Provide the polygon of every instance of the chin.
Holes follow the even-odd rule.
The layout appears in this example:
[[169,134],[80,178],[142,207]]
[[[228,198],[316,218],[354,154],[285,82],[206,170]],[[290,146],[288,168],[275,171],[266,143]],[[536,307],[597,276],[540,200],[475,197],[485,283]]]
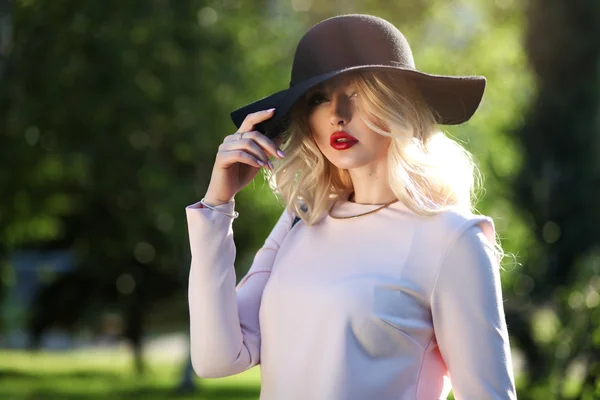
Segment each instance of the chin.
[[346,170],[358,168],[362,167],[368,164],[369,164],[369,162],[364,160],[358,160],[346,159],[340,160],[339,158],[335,159],[330,158],[329,161],[336,167],[340,169],[346,169]]

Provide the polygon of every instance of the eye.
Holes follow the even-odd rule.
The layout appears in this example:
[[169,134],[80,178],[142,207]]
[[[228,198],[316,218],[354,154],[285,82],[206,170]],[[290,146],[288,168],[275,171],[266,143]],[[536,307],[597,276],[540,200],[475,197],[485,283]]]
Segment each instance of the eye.
[[349,98],[353,98],[358,96],[358,93],[356,92],[352,92],[349,96]]
[[324,93],[320,92],[316,92],[310,96],[308,100],[308,104],[311,106],[317,106],[329,100]]

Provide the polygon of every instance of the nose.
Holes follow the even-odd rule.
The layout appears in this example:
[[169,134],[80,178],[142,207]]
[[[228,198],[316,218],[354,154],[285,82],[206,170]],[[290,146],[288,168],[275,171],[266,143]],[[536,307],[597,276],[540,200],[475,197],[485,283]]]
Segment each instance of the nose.
[[347,125],[351,121],[352,117],[352,109],[350,101],[345,95],[336,95],[332,96],[330,104],[330,122],[332,126],[342,125]]

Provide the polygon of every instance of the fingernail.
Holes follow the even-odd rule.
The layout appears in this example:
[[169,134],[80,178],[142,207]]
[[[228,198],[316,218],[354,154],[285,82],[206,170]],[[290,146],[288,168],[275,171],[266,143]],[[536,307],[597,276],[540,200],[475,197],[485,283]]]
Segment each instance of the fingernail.
[[264,161],[263,163],[262,160],[257,160],[257,163],[262,166],[264,167],[265,165]]
[[285,157],[285,153],[279,149],[278,149],[276,153],[282,158]]
[[273,164],[269,161],[268,160],[268,164],[271,169],[275,169],[274,168]]
[[269,112],[272,112],[276,109],[274,108],[272,108],[265,111]]

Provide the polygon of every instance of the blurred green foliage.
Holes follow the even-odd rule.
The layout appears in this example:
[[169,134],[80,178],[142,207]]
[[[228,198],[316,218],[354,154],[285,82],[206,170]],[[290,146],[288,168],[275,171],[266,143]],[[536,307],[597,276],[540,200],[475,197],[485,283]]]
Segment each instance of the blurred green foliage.
[[[556,296],[567,300],[571,315],[597,308],[598,284],[590,276],[598,272],[597,253],[582,256],[582,275],[569,286],[534,302],[530,295],[545,282],[540,260],[521,266],[534,253],[546,251],[542,243],[556,231],[551,224],[540,237],[532,211],[514,203],[511,182],[528,165],[523,143],[512,134],[526,124],[531,106],[538,98],[539,80],[529,68],[523,43],[528,14],[524,4],[515,0],[421,0],[394,3],[377,0],[316,2],[309,0],[234,0],[64,1],[20,0],[13,6],[14,37],[0,83],[0,185],[4,193],[0,208],[0,237],[4,284],[11,283],[7,256],[16,248],[69,248],[75,251],[84,269],[119,276],[131,258],[146,267],[185,277],[189,255],[184,207],[198,200],[206,191],[218,143],[235,129],[228,116],[231,110],[287,87],[293,53],[300,36],[313,24],[332,15],[354,12],[374,13],[396,24],[409,39],[419,69],[437,74],[486,75],[488,82],[483,104],[469,123],[446,129],[473,153],[486,179],[477,209],[493,217],[505,250],[509,253],[502,274],[507,311],[516,310],[508,330],[517,337],[530,337],[531,343],[514,339],[520,349],[543,349],[536,363],[547,363],[566,329],[577,330],[585,339],[586,327],[566,323],[555,308]],[[282,210],[260,175],[235,198],[240,217],[234,224],[239,276],[243,274]],[[523,398],[572,398],[584,376],[580,364],[556,364],[547,379],[528,390],[528,372],[518,390]],[[568,387],[550,382],[567,369],[571,372]],[[572,361],[583,349],[563,346],[562,350]],[[530,321],[526,332],[511,323],[520,319]],[[537,369],[528,357],[518,370]]]
[[[181,1],[119,2],[56,2],[20,1],[14,11],[14,45],[3,87],[4,104],[2,160],[6,174],[1,175],[2,185],[11,195],[2,207],[2,242],[13,248],[34,242],[53,240],[68,235],[63,218],[91,210],[120,225],[104,224],[100,215],[84,229],[99,232],[93,235],[107,246],[87,243],[80,250],[84,258],[96,249],[132,252],[145,235],[140,230],[153,226],[168,243],[154,253],[167,256],[172,265],[184,262],[187,245],[183,207],[197,200],[206,189],[217,145],[234,129],[227,115],[232,109],[287,86],[294,47],[302,33],[313,23],[350,7],[315,4],[310,13],[298,11],[306,2]],[[510,174],[519,158],[502,132],[519,118],[518,110],[528,101],[530,84],[519,42],[521,22],[520,9],[510,3],[500,7],[473,0],[449,7],[442,1],[387,7],[376,1],[355,11],[378,13],[401,27],[412,43],[419,68],[436,73],[486,75],[490,83],[481,110],[468,125],[448,130],[472,149],[487,176],[489,160],[503,175]],[[237,198],[241,216],[236,223],[236,239],[250,247],[259,246],[278,212],[272,212],[275,200],[260,177]],[[510,207],[502,202],[502,196],[494,196],[492,180],[486,187],[491,193],[481,202],[481,208],[494,216],[510,219]],[[502,152],[490,152],[490,148],[508,148]],[[513,233],[505,237],[521,242]]]
[[592,0],[562,1],[532,0],[528,8],[525,44],[529,62],[536,75],[536,94],[525,120],[513,131],[523,161],[511,183],[514,205],[526,218],[536,245],[527,249],[522,276],[524,284],[508,308],[508,318],[513,327],[512,332],[527,361],[528,390],[522,398],[596,399],[600,396],[600,327],[597,322],[600,317],[600,252],[599,210],[600,188],[600,94],[600,3]]

